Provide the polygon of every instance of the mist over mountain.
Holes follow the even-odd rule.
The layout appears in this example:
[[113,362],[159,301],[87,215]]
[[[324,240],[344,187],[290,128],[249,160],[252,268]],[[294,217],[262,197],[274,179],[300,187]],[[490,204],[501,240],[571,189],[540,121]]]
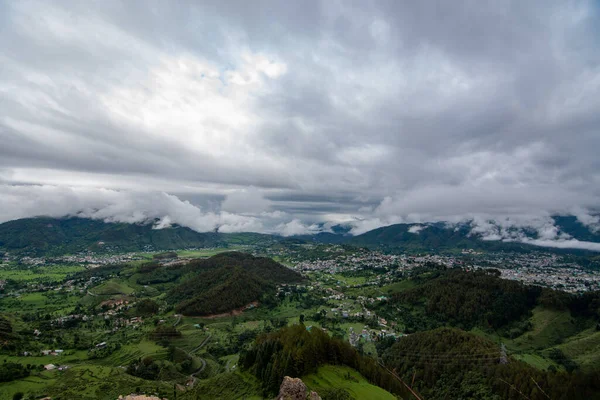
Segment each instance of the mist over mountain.
[[159,221],[140,223],[107,222],[88,218],[55,218],[43,217],[15,220],[0,224],[0,249],[9,253],[33,255],[58,255],[89,251],[98,253],[113,252],[170,250],[188,248],[226,247],[233,243],[255,244],[261,242],[294,241],[298,243],[316,243],[345,244],[362,247],[368,247],[391,251],[445,251],[467,249],[521,251],[530,251],[539,247],[572,250],[583,250],[600,251],[600,233],[587,227],[572,216],[553,217],[551,225],[536,226],[507,227],[493,221],[487,221],[485,226],[475,221],[456,223],[443,222],[411,224],[396,224],[379,228],[357,235],[352,234],[352,224],[320,224],[315,227],[315,233],[289,236],[261,234],[246,232],[235,233],[211,232],[199,232],[178,225],[160,226]]
[[289,236],[318,234],[337,224],[351,225],[353,236],[397,223],[472,222],[473,229],[487,239],[524,240],[513,233],[532,227],[537,244],[565,246],[566,236],[556,236],[552,216],[574,216],[592,231],[599,228],[600,175],[596,148],[600,148],[598,113],[600,106],[600,42],[596,39],[600,13],[596,2],[534,2],[519,8],[507,1],[475,8],[469,1],[449,4],[394,2],[349,5],[313,0],[299,6],[267,1],[269,13],[246,2],[191,2],[173,9],[170,4],[108,3],[46,2],[1,2],[0,113],[0,222],[39,216],[60,218],[76,216],[111,222],[183,226],[198,232],[256,232]]
[[526,251],[536,247],[600,251],[600,236],[597,231],[590,230],[572,217],[553,217],[555,223],[547,226],[545,230],[535,226],[507,227],[493,221],[487,221],[483,229],[482,225],[474,221],[457,223],[398,224],[380,228],[358,235],[347,240],[350,244],[392,249],[423,250],[473,249],[490,250],[505,250]]

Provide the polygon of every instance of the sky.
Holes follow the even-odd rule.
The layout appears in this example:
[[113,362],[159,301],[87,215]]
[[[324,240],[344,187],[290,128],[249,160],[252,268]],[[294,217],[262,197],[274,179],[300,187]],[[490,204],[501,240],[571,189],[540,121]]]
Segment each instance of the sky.
[[470,221],[491,240],[504,238],[502,231],[490,230],[489,219],[500,220],[503,227],[535,225],[544,241],[568,241],[554,230],[549,216],[572,214],[592,229],[599,230],[600,156],[600,3],[593,1],[336,1],[112,1],[0,1],[0,222],[39,215],[61,216],[74,215],[128,222],[156,221],[157,228],[177,223],[199,231],[255,231],[289,235],[316,232],[341,222],[352,224],[354,234],[397,222]]

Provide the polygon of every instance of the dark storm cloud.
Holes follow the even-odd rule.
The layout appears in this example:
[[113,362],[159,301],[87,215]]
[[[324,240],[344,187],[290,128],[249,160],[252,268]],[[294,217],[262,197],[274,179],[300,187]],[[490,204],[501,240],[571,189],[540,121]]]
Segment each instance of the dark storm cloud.
[[[179,217],[194,215],[196,230],[224,225],[233,230],[246,229],[292,233],[312,230],[312,222],[355,220],[355,233],[390,222],[502,218],[514,221],[544,221],[553,213],[574,213],[592,226],[600,195],[600,164],[596,152],[600,145],[600,17],[597,3],[584,1],[566,2],[415,2],[390,0],[372,3],[344,1],[277,2],[273,1],[183,2],[143,1],[73,2],[0,2],[0,165],[0,178],[12,198],[38,191],[58,196],[62,187],[74,201],[59,211],[74,213],[92,196],[81,187],[102,197],[102,189],[136,190],[125,196],[132,208],[151,204],[137,199],[152,191],[177,193],[191,204],[164,197],[162,212],[185,209]],[[29,208],[17,207],[19,201],[6,201],[4,219],[27,216]],[[15,184],[54,185],[56,191],[33,185],[26,190]],[[108,191],[106,205],[124,198]],[[45,213],[56,213],[48,202]],[[190,214],[188,204],[201,210]],[[123,219],[124,209],[114,213]]]

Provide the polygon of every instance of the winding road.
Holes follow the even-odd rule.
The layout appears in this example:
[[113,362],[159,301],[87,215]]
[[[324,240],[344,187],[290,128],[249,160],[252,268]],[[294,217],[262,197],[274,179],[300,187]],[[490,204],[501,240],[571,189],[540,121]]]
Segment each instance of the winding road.
[[[205,369],[206,365],[206,360],[203,358],[198,357],[202,363],[202,366],[197,370],[190,375],[192,382],[189,386],[191,389],[194,386],[197,380],[197,375],[199,374]],[[189,352],[188,353],[189,356],[192,356],[192,354],[199,350],[208,342],[211,337],[211,333],[209,333],[207,337],[203,340],[201,344]]]

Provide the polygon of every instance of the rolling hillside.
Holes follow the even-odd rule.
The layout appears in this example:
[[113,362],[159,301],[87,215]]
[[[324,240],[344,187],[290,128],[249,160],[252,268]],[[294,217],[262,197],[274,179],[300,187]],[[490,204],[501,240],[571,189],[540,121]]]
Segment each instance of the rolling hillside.
[[167,300],[174,305],[177,311],[187,315],[208,315],[228,312],[245,306],[254,301],[259,301],[264,294],[274,293],[276,284],[283,283],[297,283],[303,280],[302,276],[268,258],[258,257],[243,253],[229,252],[222,253],[205,260],[195,260],[181,269],[181,274],[177,285],[171,289],[167,295]]
[[163,229],[153,229],[151,224],[144,225],[121,223],[108,223],[98,220],[79,218],[71,218],[61,219],[41,217],[10,221],[0,225],[0,249],[12,253],[24,254],[37,256],[42,255],[58,255],[75,253],[83,251],[106,252],[122,252],[146,250],[165,250],[195,247],[212,247],[225,245],[217,233],[199,233],[185,227],[175,227]]

